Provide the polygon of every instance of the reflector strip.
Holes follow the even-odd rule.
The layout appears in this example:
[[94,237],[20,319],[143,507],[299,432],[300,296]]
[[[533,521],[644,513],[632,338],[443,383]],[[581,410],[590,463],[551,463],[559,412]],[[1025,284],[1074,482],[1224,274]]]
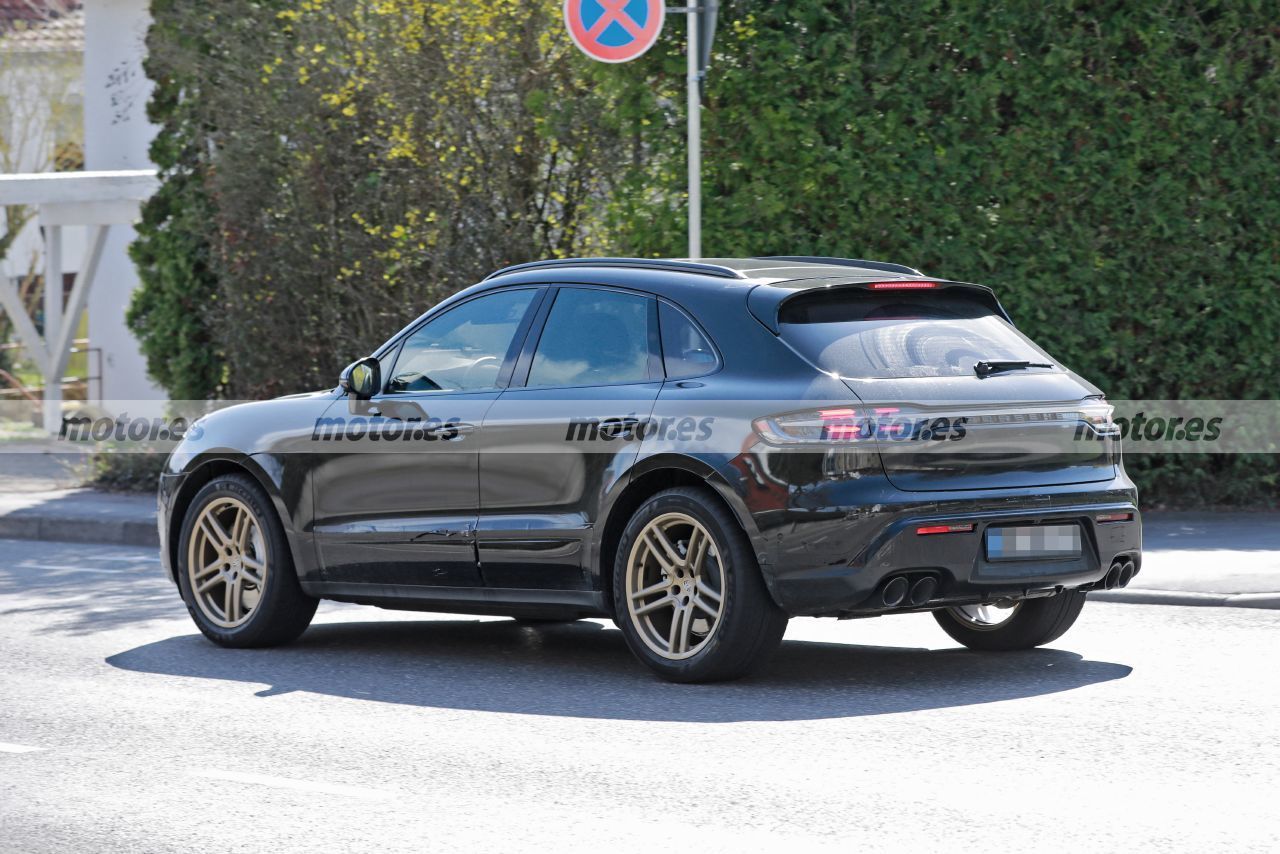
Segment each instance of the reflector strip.
[[1098,514],[1094,519],[1098,522],[1110,522],[1131,521],[1133,518],[1133,513],[1129,512],[1123,513]]
[[926,535],[950,533],[965,532],[972,532],[975,527],[973,523],[967,524],[937,525],[919,527],[916,531],[918,535]]

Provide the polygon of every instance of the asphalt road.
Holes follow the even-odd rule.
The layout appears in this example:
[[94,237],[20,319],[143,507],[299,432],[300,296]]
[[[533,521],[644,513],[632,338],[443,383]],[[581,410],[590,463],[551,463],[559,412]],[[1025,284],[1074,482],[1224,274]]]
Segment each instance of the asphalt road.
[[300,643],[271,651],[221,651],[200,638],[152,556],[135,549],[0,540],[0,851],[341,851],[582,849],[719,851],[792,850],[1274,851],[1280,844],[1280,611],[1090,603],[1076,628],[1050,649],[998,656],[957,650],[926,614],[856,622],[794,620],[780,654],[759,677],[725,686],[674,686],[658,682],[631,660],[616,629],[598,621],[529,629],[507,620],[392,613],[346,606],[326,606]]

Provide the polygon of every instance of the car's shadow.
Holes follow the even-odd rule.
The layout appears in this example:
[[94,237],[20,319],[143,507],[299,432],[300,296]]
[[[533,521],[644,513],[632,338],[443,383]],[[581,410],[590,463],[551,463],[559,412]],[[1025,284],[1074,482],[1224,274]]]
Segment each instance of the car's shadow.
[[631,657],[618,630],[592,622],[528,626],[506,621],[441,621],[318,624],[291,646],[268,650],[224,650],[195,635],[177,636],[109,656],[110,665],[135,672],[217,679],[268,686],[259,696],[298,691],[425,707],[625,720],[713,722],[839,718],[971,705],[1057,693],[1128,676],[1130,666],[1087,660],[1074,653],[1048,649],[996,654],[789,641],[759,674],[737,682],[708,685],[671,685],[658,680]]

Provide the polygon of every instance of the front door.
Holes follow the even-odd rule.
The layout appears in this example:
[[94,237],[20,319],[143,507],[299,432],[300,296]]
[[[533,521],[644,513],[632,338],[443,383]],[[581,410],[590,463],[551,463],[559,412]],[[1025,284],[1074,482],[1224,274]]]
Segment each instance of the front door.
[[482,583],[477,565],[474,534],[479,506],[478,450],[484,418],[510,376],[541,289],[521,288],[485,293],[432,316],[383,359],[383,391],[368,401],[339,398],[329,409],[315,431],[323,462],[315,469],[315,541],[325,581],[375,585],[476,587]]

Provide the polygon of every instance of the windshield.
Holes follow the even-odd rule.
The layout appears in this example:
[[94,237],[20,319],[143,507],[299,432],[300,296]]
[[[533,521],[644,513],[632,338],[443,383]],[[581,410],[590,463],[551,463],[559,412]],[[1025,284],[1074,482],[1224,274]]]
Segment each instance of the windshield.
[[820,369],[843,377],[886,378],[974,376],[974,365],[980,361],[1056,362],[999,315],[993,299],[986,292],[957,290],[881,292],[845,289],[803,295],[784,303],[779,316],[781,337]]

